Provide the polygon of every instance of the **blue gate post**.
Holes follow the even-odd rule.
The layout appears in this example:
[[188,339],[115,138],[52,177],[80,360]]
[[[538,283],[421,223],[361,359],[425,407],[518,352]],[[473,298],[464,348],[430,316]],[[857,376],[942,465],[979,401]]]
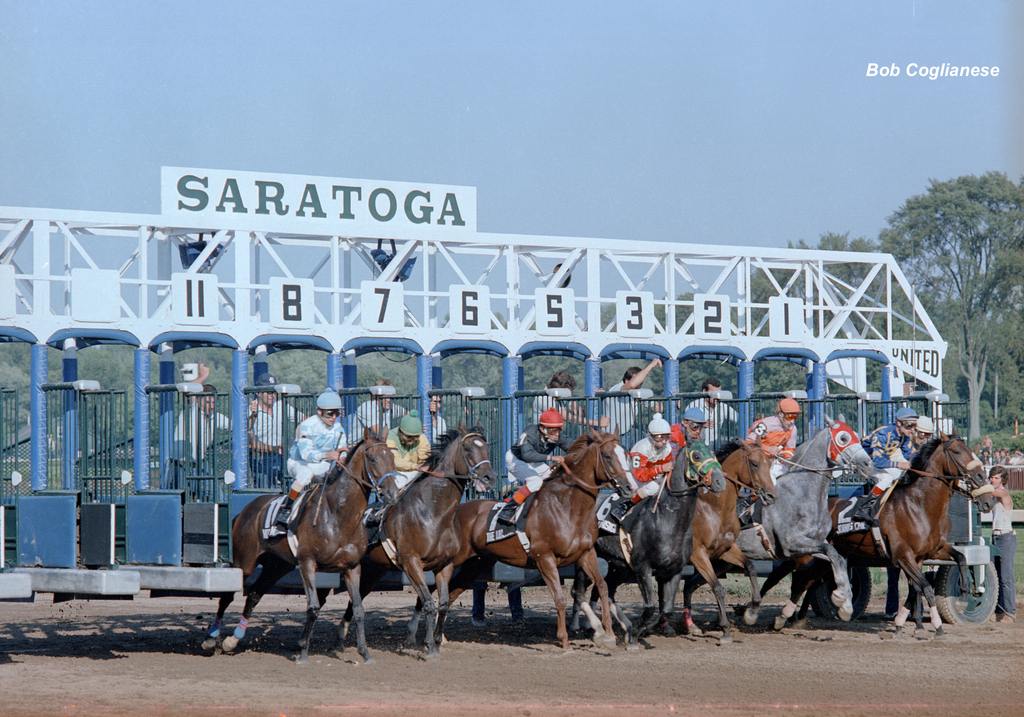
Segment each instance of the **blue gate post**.
[[602,384],[601,379],[601,368],[600,359],[596,357],[589,357],[584,360],[584,395],[587,399],[586,404],[586,416],[588,420],[592,420],[598,417],[598,404],[597,400],[593,400]]
[[267,361],[267,351],[265,346],[260,346],[255,349],[253,360],[253,386],[261,386],[265,385],[267,376],[269,375],[269,369]]
[[516,399],[512,398],[520,385],[520,362],[517,356],[504,356],[502,360],[502,396],[504,397],[501,420],[506,432],[506,442],[499,445],[512,445],[518,436],[518,427],[519,411]]
[[248,352],[244,349],[237,349],[232,352],[231,383],[232,456],[232,471],[235,476],[234,489],[244,489],[248,487],[248,456],[247,435],[248,401],[244,391],[248,381]]
[[338,353],[332,352],[327,354],[326,361],[326,378],[328,387],[333,390],[338,390],[343,387],[342,376],[342,356]]
[[[172,449],[174,437],[175,423],[174,407],[175,403],[175,395],[171,392],[160,392],[157,399],[159,412],[158,447],[159,471],[159,488],[164,489],[171,487],[170,462],[172,458]],[[162,343],[159,348],[158,379],[161,385],[175,384],[175,365],[172,345]]]
[[663,362],[664,380],[664,384],[663,391],[665,396],[666,402],[665,406],[666,410],[665,418],[671,424],[677,423],[677,407],[671,397],[679,393],[680,363],[678,359],[670,358]]
[[813,362],[809,375],[808,398],[814,401],[811,405],[811,414],[810,418],[813,429],[821,429],[824,425],[824,405],[822,401],[826,398],[827,382],[826,365],[822,362]]
[[892,422],[894,418],[894,414],[889,403],[891,400],[891,366],[883,365],[881,373],[881,384],[880,391],[883,410],[882,415],[882,421],[884,425]]
[[33,491],[42,491],[47,489],[47,431],[45,395],[41,386],[47,382],[48,366],[48,347],[44,344],[33,344],[31,348],[30,361],[31,461],[31,482]]
[[753,418],[749,400],[753,392],[754,384],[754,361],[740,361],[737,371],[737,398],[742,401],[739,406],[739,436],[746,436]]
[[149,489],[149,448],[150,432],[148,402],[148,397],[145,390],[149,381],[151,366],[149,348],[144,347],[134,349],[134,414],[133,461],[134,483],[136,491],[144,491]]
[[[78,434],[77,430],[78,406],[78,399],[77,392],[73,390],[62,390],[63,421],[62,489],[67,490],[75,490],[75,468],[78,451]],[[78,380],[77,346],[73,339],[69,339],[64,342],[62,360],[62,381],[69,383]]]
[[[349,352],[344,355],[342,367],[342,388],[358,388],[358,372],[354,352]],[[343,397],[344,416],[351,416],[355,414],[356,410],[356,395],[347,395]]]
[[429,397],[427,392],[431,390],[432,370],[432,356],[420,354],[416,356],[417,391],[419,398],[419,410],[424,432],[430,442],[434,440],[432,422],[429,417]]

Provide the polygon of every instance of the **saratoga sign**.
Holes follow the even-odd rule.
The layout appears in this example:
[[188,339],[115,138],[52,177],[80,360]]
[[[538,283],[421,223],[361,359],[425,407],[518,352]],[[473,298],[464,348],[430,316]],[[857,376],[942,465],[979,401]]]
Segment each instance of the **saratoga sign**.
[[350,236],[391,237],[415,235],[450,235],[476,232],[476,189],[472,187],[266,173],[213,169],[161,167],[161,203],[163,216],[186,226],[296,232]]

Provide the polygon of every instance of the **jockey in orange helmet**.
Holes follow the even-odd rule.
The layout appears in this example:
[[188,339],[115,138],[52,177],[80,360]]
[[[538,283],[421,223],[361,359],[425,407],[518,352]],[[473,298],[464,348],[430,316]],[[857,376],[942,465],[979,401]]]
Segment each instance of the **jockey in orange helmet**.
[[770,456],[785,459],[773,461],[771,471],[773,480],[787,470],[787,465],[784,460],[792,459],[796,449],[797,428],[795,423],[801,412],[800,404],[794,399],[787,397],[779,401],[777,414],[764,417],[756,421],[750,428],[747,439],[759,443],[764,451]]

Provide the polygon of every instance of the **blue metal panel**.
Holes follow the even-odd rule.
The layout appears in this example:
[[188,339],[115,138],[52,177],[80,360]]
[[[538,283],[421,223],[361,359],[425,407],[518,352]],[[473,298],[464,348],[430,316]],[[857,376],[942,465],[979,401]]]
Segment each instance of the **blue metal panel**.
[[33,344],[37,343],[37,337],[28,330],[10,327],[0,327],[0,343],[4,343],[21,342]]
[[[520,384],[520,361],[515,355],[502,358],[502,396],[512,397],[519,388]],[[508,445],[511,445],[511,440],[518,435],[517,429],[519,408],[517,400],[502,401],[502,414],[501,418],[502,428],[509,439]]]
[[320,350],[330,353],[333,349],[331,343],[321,336],[311,335],[277,334],[263,334],[252,340],[248,346],[249,351],[254,351],[257,347],[266,346],[268,355],[283,350],[306,349]]
[[479,353],[503,357],[509,355],[509,349],[499,342],[487,340],[452,339],[439,342],[431,349],[431,353],[445,357],[452,354],[467,353]]
[[30,414],[31,436],[31,482],[33,492],[47,489],[47,439],[46,402],[42,387],[47,381],[48,366],[47,361],[47,346],[43,344],[33,344],[31,348],[30,367]]
[[745,401],[753,394],[754,384],[754,361],[740,361],[737,371],[737,398],[744,401],[739,407],[739,435],[745,436],[750,426],[752,419],[750,403]]
[[268,495],[277,495],[265,492],[252,490],[235,490],[230,494],[228,507],[229,519],[229,526],[237,516],[249,503],[258,498]]
[[234,349],[238,349],[238,344],[235,339],[225,334],[217,332],[187,331],[169,331],[156,336],[150,343],[150,347],[155,349],[162,343],[172,344],[175,352],[197,347],[218,346]]
[[262,386],[266,385],[266,379],[269,374],[269,367],[266,358],[266,354],[263,354],[256,358],[253,363],[253,372],[252,385],[257,386]]
[[248,483],[248,442],[247,438],[248,414],[248,399],[243,390],[248,384],[248,353],[243,350],[235,350],[232,355],[231,388],[232,450],[232,470],[235,475],[235,487],[241,489],[247,488]]
[[591,356],[591,350],[582,344],[569,342],[549,341],[535,341],[524,344],[516,354],[524,359],[539,355],[553,355],[570,357],[584,360]]
[[56,348],[62,348],[65,340],[74,339],[79,348],[84,348],[95,345],[121,345],[140,346],[140,340],[130,332],[122,330],[85,328],[71,328],[57,331],[47,339],[46,343]]
[[753,356],[753,361],[779,359],[783,360],[796,359],[804,359],[816,362],[820,361],[819,355],[810,349],[793,347],[791,348],[767,348],[759,351]]
[[343,346],[343,351],[355,351],[356,356],[375,351],[386,351],[401,352],[413,354],[421,354],[425,352],[417,342],[410,339],[366,337],[351,339]]
[[865,349],[841,349],[832,351],[825,360],[826,363],[839,359],[846,358],[863,358],[885,364],[888,364],[888,358],[880,351]]
[[443,388],[443,369],[440,362],[440,356],[435,355],[432,360],[432,370],[431,381],[433,389],[439,389]]
[[[680,366],[678,360],[670,359],[663,362],[664,378],[664,386],[663,395],[667,397],[673,396],[679,392],[679,380]],[[677,408],[674,401],[666,401],[666,418],[670,424],[677,422]]]
[[430,355],[417,355],[416,360],[417,392],[419,395],[419,413],[423,423],[423,427],[428,440],[432,441],[434,438],[432,434],[432,421],[428,420],[429,412],[429,401],[428,392],[431,388],[432,366],[432,360]]
[[135,490],[140,491],[149,490],[149,460],[150,418],[147,395],[145,389],[150,377],[151,359],[149,350],[145,348],[139,348],[134,351],[134,419],[133,434],[134,462],[133,467]]
[[[334,390],[337,390],[343,387],[343,382],[342,377],[343,373],[342,362],[342,355],[338,353],[332,352],[327,355],[326,360],[326,379],[328,387]],[[312,390],[314,387],[307,387],[306,390]]]
[[691,346],[680,351],[677,357],[679,359],[720,359],[724,357],[731,359],[731,363],[735,364],[748,359],[743,351],[737,348],[729,346]]
[[165,493],[152,492],[128,497],[126,510],[127,562],[151,565],[182,565],[182,496],[180,492],[173,491]]
[[[173,437],[175,426],[174,403],[174,395],[169,392],[161,392],[158,398],[159,416],[158,439],[159,471],[160,469],[159,487],[164,488],[169,487],[171,478],[168,469],[172,455]],[[173,358],[173,350],[169,349],[160,353],[159,368],[159,382],[163,385],[175,384],[175,366]]]
[[666,359],[670,358],[668,351],[662,347],[654,344],[638,343],[614,343],[604,347],[600,353],[601,360],[626,359],[634,359],[649,360],[655,357]]
[[[63,446],[62,455],[62,483],[61,487],[65,490],[75,490],[75,469],[78,452],[78,395],[76,391],[62,391],[63,416],[62,421]],[[77,349],[73,346],[64,349],[62,356],[62,377],[65,382],[73,382],[78,380],[78,370]]]
[[21,566],[34,567],[75,568],[77,560],[77,493],[59,493],[21,496],[17,500],[17,563]]

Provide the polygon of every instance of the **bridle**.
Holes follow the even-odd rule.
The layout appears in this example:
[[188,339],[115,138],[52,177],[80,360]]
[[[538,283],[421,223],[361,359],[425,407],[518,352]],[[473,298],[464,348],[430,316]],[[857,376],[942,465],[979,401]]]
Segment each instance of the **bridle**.
[[693,491],[700,487],[707,487],[711,485],[711,475],[716,467],[725,475],[721,469],[721,465],[712,452],[703,458],[695,449],[691,449],[687,446],[683,450],[686,461],[684,472],[687,484],[683,489],[673,489],[671,473],[665,481],[665,489],[671,495],[677,497]]
[[617,440],[613,435],[603,439],[596,440],[587,446],[586,450],[598,449],[599,463],[604,474],[606,480],[597,482],[594,486],[576,476],[564,460],[557,468],[565,477],[570,485],[580,490],[590,497],[596,499],[599,492],[601,483],[610,482],[618,484],[618,482],[611,459],[604,454],[603,449],[605,445]]
[[[756,464],[748,455],[745,458],[747,468],[749,484],[742,481],[732,476],[723,469],[722,473],[726,480],[734,485],[738,489],[745,488],[753,492],[755,499],[759,499],[763,501],[767,504],[766,496],[770,494],[770,490],[766,488],[757,486],[756,474],[760,464]],[[747,450],[747,448],[741,447],[737,450]]]
[[[363,457],[363,467],[365,474],[365,479],[359,474],[354,472],[347,466],[354,458],[357,451],[352,451],[343,463],[338,464],[340,469],[347,475],[368,494],[375,489],[379,489],[380,484],[389,477],[398,477],[399,473],[393,470],[385,473],[375,479],[371,473],[369,456]],[[383,441],[376,440],[371,444],[362,446],[363,453],[369,454],[373,450],[381,449],[389,450]]]
[[[945,484],[949,489],[951,494],[956,493],[966,496],[969,500],[974,500],[993,491],[993,486],[976,480],[966,466],[952,452],[947,449],[947,442],[955,439],[950,437],[945,440],[941,440],[935,451],[941,450],[945,459],[953,464],[957,473],[953,475],[942,474],[909,467],[907,471],[921,477],[931,478]],[[970,484],[965,480],[970,480]]]
[[482,466],[491,465],[489,457],[470,465],[466,444],[471,439],[478,439],[486,445],[486,438],[480,432],[471,432],[466,434],[459,439],[457,447],[461,455],[462,461],[467,470],[466,474],[440,472],[433,470],[423,472],[431,476],[444,478],[450,481],[462,490],[468,481],[480,480],[479,471]]

